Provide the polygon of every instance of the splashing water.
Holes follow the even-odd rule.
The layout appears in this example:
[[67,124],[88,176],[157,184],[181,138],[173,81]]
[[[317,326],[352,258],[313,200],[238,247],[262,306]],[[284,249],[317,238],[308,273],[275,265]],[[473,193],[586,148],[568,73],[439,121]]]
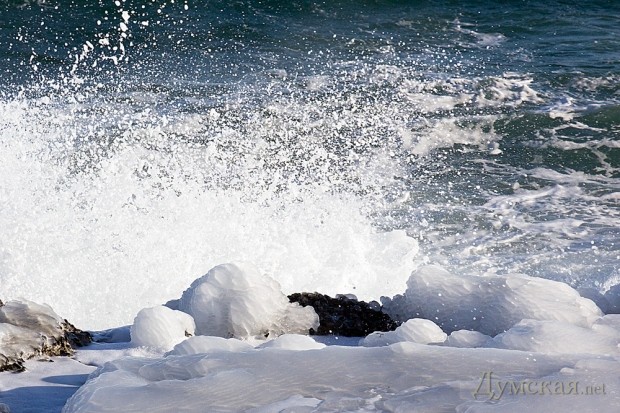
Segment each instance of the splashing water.
[[178,297],[191,281],[219,262],[249,261],[281,283],[285,292],[353,293],[366,300],[403,293],[408,275],[422,263],[436,262],[473,273],[525,273],[605,290],[619,282],[618,181],[617,76],[604,68],[594,73],[551,73],[528,52],[544,48],[522,33],[497,33],[467,14],[456,19],[450,9],[388,7],[364,16],[349,3],[320,7],[316,4],[244,3],[138,3],[116,1],[97,5],[70,3],[6,5],[0,20],[5,79],[0,86],[0,295],[50,303],[63,316],[85,328],[102,328],[130,322],[139,309]]

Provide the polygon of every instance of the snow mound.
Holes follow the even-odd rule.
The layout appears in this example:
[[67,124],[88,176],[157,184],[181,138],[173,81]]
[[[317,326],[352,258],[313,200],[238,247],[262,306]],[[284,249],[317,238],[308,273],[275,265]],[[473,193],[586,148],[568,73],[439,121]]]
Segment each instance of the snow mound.
[[375,332],[362,339],[360,344],[366,347],[372,347],[383,346],[401,342],[411,342],[423,344],[437,343],[441,343],[445,341],[447,336],[436,324],[429,320],[425,319],[413,318],[404,323],[395,330],[390,332]]
[[601,311],[591,300],[581,297],[578,292],[566,284],[555,281],[516,274],[497,276],[454,275],[439,266],[429,265],[414,271],[408,281],[405,294],[396,296],[392,299],[383,299],[384,310],[395,319],[403,321],[417,317],[434,320],[446,333],[462,329],[475,330],[488,335],[494,336],[505,331],[523,319],[552,320],[587,327],[602,315]]
[[476,331],[462,330],[458,330],[452,332],[448,337],[444,344],[444,345],[452,347],[467,348],[471,348],[484,347],[492,338],[489,336]]
[[605,320],[609,316],[605,316],[588,328],[578,326],[562,322],[555,321],[523,320],[507,331],[495,337],[493,341],[498,347],[551,354],[575,354],[580,353],[599,354],[620,355],[620,325],[614,325],[613,320]]
[[134,346],[139,346],[152,347],[167,351],[172,349],[176,345],[184,340],[189,336],[193,335],[195,331],[195,324],[193,319],[190,315],[180,311],[174,310],[164,306],[157,306],[155,307],[142,309],[135,318],[130,330],[131,342]]
[[270,277],[261,275],[253,266],[246,264],[225,264],[214,267],[205,275],[193,282],[177,303],[178,309],[191,315],[196,323],[196,334],[217,336],[228,338],[233,337],[240,338],[276,336],[285,333],[307,333],[310,328],[317,328],[319,324],[318,316],[311,307],[302,307],[295,303],[290,303],[287,297],[281,292],[280,285]]
[[310,337],[309,336],[294,334],[285,334],[261,344],[258,348],[273,348],[289,350],[298,350],[296,351],[319,349],[326,347],[325,344],[319,343]]
[[239,352],[252,350],[255,348],[246,342],[234,338],[226,339],[221,337],[205,336],[195,336],[187,339],[175,346],[173,350],[168,353],[168,355],[182,355],[203,354],[219,352]]

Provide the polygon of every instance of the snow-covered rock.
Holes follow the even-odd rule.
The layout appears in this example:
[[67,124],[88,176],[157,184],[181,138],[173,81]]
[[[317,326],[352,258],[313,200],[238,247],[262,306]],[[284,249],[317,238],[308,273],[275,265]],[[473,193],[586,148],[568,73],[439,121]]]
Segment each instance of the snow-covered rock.
[[587,327],[603,315],[601,311],[591,300],[581,297],[578,292],[566,284],[560,282],[517,274],[490,276],[455,275],[438,266],[430,265],[414,271],[408,281],[406,294],[383,300],[384,310],[395,319],[403,321],[418,317],[433,320],[447,333],[461,329],[475,330],[488,335],[494,336],[505,331],[523,319],[552,320]]
[[205,275],[194,281],[177,302],[178,309],[191,315],[196,322],[196,334],[217,336],[227,338],[231,337],[242,338],[275,336],[286,333],[298,333],[307,334],[310,328],[317,328],[319,323],[317,313],[310,307],[302,307],[295,303],[290,303],[287,297],[281,292],[280,285],[269,276],[262,275],[253,266],[246,264],[225,264],[214,267]]
[[193,319],[189,314],[162,306],[158,306],[150,308],[146,308],[138,312],[130,331],[132,345],[141,346],[152,347],[167,351],[172,349],[176,345],[195,333],[195,324]]
[[407,321],[393,331],[387,332],[375,332],[362,339],[360,343],[362,346],[369,347],[383,346],[401,342],[411,342],[423,344],[437,343],[441,343],[445,341],[447,336],[436,324],[429,320],[425,319],[414,318]]

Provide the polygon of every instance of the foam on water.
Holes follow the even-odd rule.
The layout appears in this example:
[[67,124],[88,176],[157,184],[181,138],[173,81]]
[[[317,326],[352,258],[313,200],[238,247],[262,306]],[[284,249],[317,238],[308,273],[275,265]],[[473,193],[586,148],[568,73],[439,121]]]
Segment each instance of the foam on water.
[[[281,10],[272,5],[252,15],[246,32],[231,34],[225,18],[219,23],[201,21],[205,16],[185,3],[142,9],[120,2],[86,12],[94,27],[70,40],[78,47],[47,51],[52,58],[66,52],[69,59],[57,75],[34,53],[29,63],[35,82],[12,89],[0,99],[0,283],[4,299],[20,297],[50,303],[63,316],[87,329],[129,324],[139,310],[178,297],[191,281],[222,262],[249,261],[279,282],[285,292],[351,293],[368,300],[405,292],[408,275],[423,263],[437,263],[472,274],[527,273],[605,292],[618,283],[617,182],[617,130],[609,126],[616,116],[617,75],[553,74],[523,73],[512,43],[522,44],[518,35],[473,23],[472,17],[411,21],[396,13],[381,21],[339,22],[321,34],[310,33],[299,23],[291,31],[263,33],[263,24]],[[227,17],[236,22],[238,11],[226,8]],[[34,32],[15,43],[30,41],[42,32]],[[419,40],[416,30],[434,34]]]
[[[101,328],[127,323],[143,307],[162,303],[180,295],[190,281],[215,264],[232,260],[250,261],[278,280],[286,292],[318,290],[330,294],[352,291],[364,298],[377,298],[382,294],[391,295],[403,289],[417,251],[417,242],[400,231],[379,233],[362,213],[363,202],[356,196],[326,192],[322,187],[312,191],[289,184],[287,191],[253,186],[244,180],[256,179],[253,170],[234,176],[228,168],[219,172],[215,154],[207,147],[178,146],[175,151],[151,150],[139,145],[122,145],[106,155],[104,145],[74,146],[71,123],[67,124],[46,107],[38,107],[27,101],[3,102],[3,111],[11,116],[4,118],[0,137],[3,153],[0,187],[3,191],[1,226],[3,230],[1,280],[3,296],[28,298],[53,304],[62,315],[87,328]],[[211,185],[208,180],[227,180],[233,176],[240,184],[228,181]],[[164,133],[155,126],[140,133]],[[182,129],[174,123],[169,129]]]
[[[615,183],[604,175],[568,174],[542,168],[524,170],[481,159],[483,175],[510,179],[510,194],[497,194],[493,187],[482,187],[480,204],[457,200],[456,205],[428,198],[436,188],[458,198],[458,179],[442,183],[436,150],[462,145],[464,149],[501,157],[504,138],[495,125],[505,116],[492,112],[540,102],[540,94],[531,88],[531,77],[512,73],[484,78],[436,77],[408,68],[376,65],[370,77],[359,80],[369,67],[353,64],[343,76],[353,85],[349,91],[337,91],[342,80],[324,75],[320,81],[297,82],[303,97],[281,93],[286,77],[267,77],[267,101],[255,102],[265,89],[244,86],[220,102],[182,100],[193,110],[178,110],[165,92],[150,93],[144,85],[132,85],[123,93],[76,87],[66,94],[44,94],[41,98],[3,97],[1,104],[0,144],[3,148],[0,179],[3,239],[0,243],[0,279],[5,297],[21,297],[53,304],[59,313],[85,328],[101,328],[130,323],[138,310],[177,298],[191,281],[219,262],[249,261],[281,283],[284,292],[315,291],[331,294],[350,292],[367,301],[404,292],[409,274],[423,262],[434,262],[473,267],[479,273],[522,272],[579,284],[583,278],[579,261],[554,273],[557,248],[574,248],[601,233],[595,226],[613,227]],[[449,215],[451,208],[470,215],[474,230],[461,221],[455,234],[450,220],[433,218],[433,211]],[[601,267],[602,275],[585,283],[600,288],[613,286],[614,268]],[[552,245],[532,255],[529,246],[544,239]],[[591,180],[595,190],[608,186],[602,195],[581,187]],[[458,173],[471,187],[472,173],[462,168]],[[365,89],[379,87],[380,92],[370,100]],[[425,256],[419,256],[417,239],[423,239]],[[613,243],[600,253],[616,254]],[[583,215],[574,210],[583,200]],[[584,224],[596,217],[596,225]],[[533,179],[546,183],[530,185]],[[540,220],[542,214],[554,219]]]

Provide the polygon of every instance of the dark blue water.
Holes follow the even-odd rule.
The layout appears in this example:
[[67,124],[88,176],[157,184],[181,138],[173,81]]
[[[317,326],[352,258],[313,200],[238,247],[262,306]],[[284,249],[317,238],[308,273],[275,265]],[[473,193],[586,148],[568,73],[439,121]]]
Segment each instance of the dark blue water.
[[[292,217],[290,210],[304,205],[308,216],[335,216],[342,207],[314,202],[321,193],[337,199],[354,199],[351,215],[362,214],[376,232],[403,230],[421,246],[410,267],[429,262],[476,274],[522,272],[604,292],[620,281],[620,3],[612,1],[574,2],[549,1],[465,2],[433,1],[184,1],[168,2],[58,1],[28,2],[0,1],[0,142],[8,149],[25,140],[34,146],[5,152],[2,207],[20,217],[35,204],[49,220],[44,226],[35,217],[6,220],[3,230],[19,233],[32,226],[32,238],[9,237],[1,246],[6,260],[0,278],[16,292],[24,270],[37,274],[45,270],[24,263],[39,260],[37,241],[51,230],[58,244],[69,241],[59,233],[79,232],[88,256],[115,256],[122,271],[149,273],[149,262],[164,249],[184,249],[183,238],[205,243],[169,217],[173,209],[190,221],[198,212],[186,195],[196,193],[238,198],[258,220],[274,219],[273,229]],[[143,212],[155,233],[160,218],[178,233],[163,246],[141,251],[139,242],[123,232],[134,219],[125,215],[128,203]],[[286,262],[295,261],[286,230],[255,236],[259,245],[273,244]],[[376,249],[364,236],[339,239],[343,230],[334,228],[305,246],[353,244]],[[225,226],[232,242],[241,235],[234,226],[240,211],[215,217],[208,225]],[[73,262],[44,261],[60,274]],[[312,265],[343,271],[346,265],[316,264],[323,259],[315,254]],[[21,182],[9,176],[37,164]],[[181,199],[175,208],[159,204],[171,196]],[[385,246],[385,262],[401,260]],[[97,240],[88,240],[94,224],[101,231]],[[265,217],[251,208],[276,208]],[[122,181],[112,188],[105,186],[111,176]],[[315,227],[299,223],[301,232],[313,232]],[[82,221],[69,223],[75,210]],[[105,221],[118,216],[118,224]]]

